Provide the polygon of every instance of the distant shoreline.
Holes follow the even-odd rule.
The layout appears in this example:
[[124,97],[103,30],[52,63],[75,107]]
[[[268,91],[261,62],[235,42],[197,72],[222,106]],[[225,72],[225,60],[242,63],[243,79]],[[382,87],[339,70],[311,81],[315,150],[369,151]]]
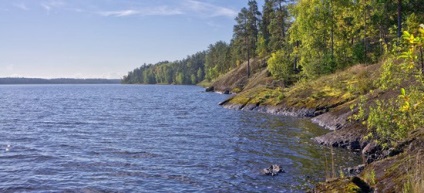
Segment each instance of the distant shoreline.
[[41,78],[0,78],[0,85],[13,84],[121,84],[121,80],[119,79],[86,79],[66,78],[45,79]]

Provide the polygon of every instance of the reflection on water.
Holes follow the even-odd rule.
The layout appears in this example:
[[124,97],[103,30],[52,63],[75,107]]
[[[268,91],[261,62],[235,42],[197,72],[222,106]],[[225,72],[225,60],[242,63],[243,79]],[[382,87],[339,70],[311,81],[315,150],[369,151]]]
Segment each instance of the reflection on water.
[[[228,96],[202,92],[203,88],[188,86],[71,85],[33,85],[31,86],[0,86],[0,180],[0,192],[58,192],[67,190],[81,192],[184,192],[190,191],[201,192],[302,192],[317,182],[325,179],[325,169],[330,159],[330,149],[318,145],[312,142],[311,138],[328,132],[313,124],[309,120],[269,115],[259,113],[235,111],[221,108],[217,104]],[[336,170],[341,166],[348,166],[358,164],[359,158],[347,151],[335,149],[334,161]],[[261,175],[260,170],[272,164],[281,164],[286,172],[274,177]]]

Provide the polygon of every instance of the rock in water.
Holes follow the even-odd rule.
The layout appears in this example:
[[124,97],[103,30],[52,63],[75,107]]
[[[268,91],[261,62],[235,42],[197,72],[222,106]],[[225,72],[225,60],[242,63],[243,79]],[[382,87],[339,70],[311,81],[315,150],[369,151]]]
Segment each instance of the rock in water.
[[261,170],[261,173],[264,175],[271,175],[271,170],[270,172],[269,168],[265,168]]
[[209,87],[208,86],[205,90],[205,92],[214,92],[214,90],[215,90],[213,86]]
[[280,173],[284,173],[284,170],[281,168],[282,167],[276,164],[274,164],[270,166],[271,167],[265,168],[263,169],[262,172],[264,175],[269,175],[274,176],[279,174]]

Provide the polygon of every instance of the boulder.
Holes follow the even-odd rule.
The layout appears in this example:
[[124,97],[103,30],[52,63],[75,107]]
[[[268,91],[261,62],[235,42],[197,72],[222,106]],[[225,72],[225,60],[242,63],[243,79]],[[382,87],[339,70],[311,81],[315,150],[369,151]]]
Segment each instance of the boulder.
[[353,176],[358,175],[364,170],[365,166],[365,164],[362,164],[354,167],[350,167],[346,170],[348,170],[348,174]]
[[268,175],[275,176],[279,174],[280,173],[284,173],[284,170],[281,168],[282,167],[276,164],[274,164],[270,166],[271,167],[265,168],[263,169],[262,172],[264,175]]
[[363,148],[362,153],[362,154],[365,158],[367,164],[371,163],[381,158],[382,156],[382,152],[381,146],[377,144],[374,142],[370,142]]
[[214,92],[215,90],[213,86],[209,87],[208,86],[205,90],[205,92]]

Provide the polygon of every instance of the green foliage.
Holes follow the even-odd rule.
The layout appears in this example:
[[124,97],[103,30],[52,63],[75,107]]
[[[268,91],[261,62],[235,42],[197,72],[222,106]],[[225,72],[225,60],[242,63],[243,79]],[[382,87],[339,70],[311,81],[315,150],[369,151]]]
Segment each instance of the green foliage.
[[352,54],[353,60],[359,63],[366,63],[367,59],[366,55],[365,54],[365,47],[363,43],[362,42],[358,42],[354,44],[352,50],[353,48],[353,52]]
[[289,13],[287,8],[288,7],[284,5],[284,0],[273,0],[273,12],[271,12],[270,17],[270,22],[268,26],[268,30],[270,35],[269,38],[269,49],[272,51],[276,51],[284,48],[286,44],[287,34],[290,25],[289,18]]
[[248,8],[242,8],[238,15],[235,19],[236,23],[233,30],[233,38],[232,42],[234,47],[234,53],[233,58],[234,57],[238,60],[246,61],[251,58],[255,56],[258,36],[259,32],[259,23],[261,14],[258,10],[257,2],[254,0],[248,0]]
[[214,44],[209,46],[209,48],[205,57],[205,64],[206,76],[205,78],[209,81],[210,81],[216,78],[220,75],[225,73],[234,66],[231,65],[231,60],[230,45],[222,41],[218,41],[218,42]]
[[394,146],[398,142],[408,137],[409,132],[423,126],[424,124],[424,106],[422,102],[424,95],[421,91],[417,92],[416,90],[409,93],[405,89],[401,89],[400,95],[396,98],[392,98],[381,100],[375,100],[373,105],[369,107],[366,106],[366,101],[363,97],[359,106],[358,111],[353,117],[356,120],[363,120],[363,124],[367,125],[370,133],[365,137],[368,139],[373,139],[384,147]]
[[[299,65],[302,67],[304,75],[310,78],[314,78],[323,74],[333,73],[334,71],[345,68],[358,63],[374,63],[379,61],[384,52],[384,48],[395,36],[396,32],[390,29],[397,24],[397,4],[392,1],[371,1],[363,0],[355,1],[333,0],[300,0],[290,8],[290,13],[295,19],[289,30],[290,43],[300,42],[298,51],[300,56]],[[422,5],[412,0],[404,4],[402,10],[404,15],[408,16],[406,26],[414,26],[419,22],[423,22],[423,11],[409,5],[412,3],[417,7],[422,7]]]
[[185,82],[184,79],[184,74],[182,72],[178,72],[176,78],[176,82],[174,83],[179,84],[183,84]]
[[268,48],[266,42],[266,41],[263,35],[260,35],[258,39],[256,51],[256,54],[261,58],[266,57],[268,53]]
[[202,68],[199,68],[197,72],[197,80],[200,81],[204,79],[204,74]]
[[282,50],[279,50],[271,55],[267,62],[268,64],[267,68],[274,78],[278,79],[282,79],[287,82],[294,73],[293,65],[291,60],[290,59],[289,55]]
[[[274,66],[269,67],[274,77],[287,81],[293,72],[289,70],[292,66],[295,73],[300,72],[297,77],[312,79],[344,69],[358,63],[368,64],[377,62],[392,49],[397,49],[398,38],[394,39],[397,28],[397,7],[401,5],[404,18],[401,28],[410,30],[411,34],[403,36],[410,42],[411,50],[401,55],[403,59],[409,58],[410,63],[408,67],[416,66],[419,62],[424,69],[424,61],[422,39],[418,35],[417,24],[424,22],[424,5],[421,0],[413,0],[403,1],[399,5],[397,1],[381,0],[377,1],[359,0],[352,1],[338,0],[265,0],[262,13],[258,9],[258,3],[254,0],[249,0],[246,7],[242,8],[235,19],[236,23],[233,29],[233,37],[230,43],[220,41],[210,45],[206,51],[200,52],[178,61],[171,62],[167,61],[154,64],[143,65],[124,76],[122,82],[132,84],[196,84],[204,80],[211,81],[248,60],[258,56],[264,59],[273,53]],[[379,87],[393,88],[393,85],[401,84],[402,80],[397,74],[406,74],[402,66],[397,65],[398,58],[388,57],[382,78]],[[415,77],[415,74],[407,74],[406,77]],[[280,52],[284,52],[285,58],[281,58]]]
[[365,172],[364,179],[369,185],[374,186],[376,183],[376,177],[374,169],[370,169],[372,170],[370,171],[366,173]]
[[191,84],[196,84],[197,82],[197,78],[195,74],[192,74],[191,77]]
[[199,52],[180,61],[168,62],[170,61],[159,62],[155,64],[144,65],[131,71],[127,75],[123,77],[122,82],[128,84],[196,84],[202,80],[203,80],[203,68],[204,70],[206,52]]
[[360,104],[359,112],[355,118],[365,121],[370,133],[367,137],[373,139],[381,144],[385,147],[395,145],[395,143],[407,137],[410,131],[414,130],[424,125],[424,84],[422,70],[419,65],[418,55],[421,53],[416,51],[422,47],[424,40],[424,26],[422,26],[417,37],[405,31],[403,37],[403,44],[394,50],[404,50],[398,57],[396,51],[390,56],[382,66],[382,73],[376,83],[383,92],[390,93],[399,93],[397,94],[389,95],[390,97],[383,99],[375,100],[374,104],[368,108],[368,118],[366,115],[365,103]]

